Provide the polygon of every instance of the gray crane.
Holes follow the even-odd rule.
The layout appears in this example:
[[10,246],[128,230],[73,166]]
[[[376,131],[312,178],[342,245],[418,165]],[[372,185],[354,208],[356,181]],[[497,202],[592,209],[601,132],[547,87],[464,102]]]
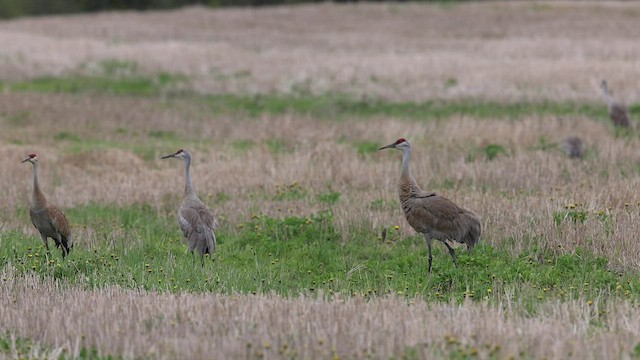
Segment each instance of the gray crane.
[[627,128],[631,126],[630,116],[627,107],[619,103],[614,101],[609,91],[608,86],[606,80],[603,79],[601,82],[601,87],[603,91],[605,99],[608,105],[608,111],[609,115],[615,126]]
[[61,248],[63,258],[68,255],[73,245],[73,238],[70,229],[69,223],[63,211],[47,201],[39,186],[38,172],[39,162],[36,154],[30,154],[21,163],[30,162],[33,166],[33,184],[32,203],[29,210],[31,220],[34,227],[38,230],[47,250],[47,256],[50,252],[48,242],[48,238],[52,238],[55,242],[57,248]]
[[574,158],[581,159],[584,157],[584,145],[582,139],[576,136],[570,136],[565,138],[562,142],[562,146],[565,152],[570,158]]
[[448,249],[456,268],[458,267],[455,251],[447,241],[454,241],[465,244],[470,251],[480,239],[481,231],[481,225],[477,217],[471,212],[458,206],[448,199],[433,192],[425,192],[420,188],[411,174],[409,167],[411,155],[411,145],[406,139],[400,138],[396,142],[380,148],[379,150],[390,148],[403,151],[402,170],[399,185],[399,196],[402,209],[409,224],[414,230],[424,235],[429,254],[429,263],[428,269],[430,274],[432,267],[432,240],[436,239],[444,243]]
[[185,164],[185,197],[178,211],[178,222],[181,230],[189,245],[189,251],[193,254],[195,263],[195,256],[194,251],[196,247],[200,255],[201,265],[204,266],[204,255],[209,253],[212,257],[215,251],[216,242],[215,229],[219,226],[212,212],[198,197],[193,187],[190,171],[191,157],[190,153],[184,150],[180,149],[176,153],[164,156],[160,159],[174,158],[184,160]]

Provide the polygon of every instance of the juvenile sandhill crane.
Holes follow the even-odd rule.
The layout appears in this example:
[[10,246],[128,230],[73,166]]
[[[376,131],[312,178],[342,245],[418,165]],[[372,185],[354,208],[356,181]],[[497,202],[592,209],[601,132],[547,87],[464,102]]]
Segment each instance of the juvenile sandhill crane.
[[428,269],[430,274],[432,266],[432,240],[436,239],[444,243],[448,249],[456,269],[458,266],[454,249],[446,241],[454,241],[466,244],[470,251],[480,239],[481,231],[481,225],[477,217],[471,212],[459,207],[448,199],[433,192],[425,192],[420,188],[411,174],[409,166],[411,155],[411,145],[406,139],[400,138],[396,142],[380,148],[379,150],[391,148],[403,151],[402,170],[399,185],[399,196],[402,209],[409,224],[414,230],[424,235],[429,252]]
[[609,91],[608,86],[606,80],[601,80],[601,87],[603,91],[605,99],[608,105],[608,111],[609,115],[615,126],[629,128],[631,124],[629,113],[628,109],[623,105],[619,103],[614,101]]
[[53,238],[57,247],[61,248],[63,258],[68,255],[73,245],[73,238],[71,234],[69,223],[63,211],[47,201],[39,186],[38,175],[39,161],[36,154],[29,154],[21,163],[30,162],[33,166],[33,184],[32,203],[29,210],[31,220],[33,225],[38,230],[47,250],[47,254],[50,254],[48,242],[48,238]]
[[562,140],[562,146],[565,152],[570,158],[574,158],[581,159],[584,157],[584,147],[582,139],[578,137],[574,136],[570,136]]
[[195,262],[194,250],[197,248],[200,255],[201,265],[204,266],[204,255],[208,252],[212,257],[215,251],[216,241],[215,230],[218,226],[217,222],[212,212],[198,197],[193,187],[190,171],[191,158],[190,153],[184,150],[180,149],[176,153],[164,156],[160,159],[175,158],[184,160],[185,164],[185,197],[178,211],[178,222],[181,230],[189,245],[189,251],[193,254]]

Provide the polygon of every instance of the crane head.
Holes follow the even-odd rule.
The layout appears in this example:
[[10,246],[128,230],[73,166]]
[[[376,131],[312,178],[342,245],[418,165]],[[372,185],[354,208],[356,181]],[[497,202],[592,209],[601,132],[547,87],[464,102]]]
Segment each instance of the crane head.
[[378,149],[379,150],[390,148],[398,149],[401,150],[408,149],[410,148],[410,144],[406,139],[402,138],[399,139],[393,143],[386,146],[384,146]]
[[29,162],[33,164],[37,163],[38,161],[37,155],[33,153],[31,154],[29,154],[27,158],[20,162],[22,163]]
[[605,79],[603,79],[600,84],[601,88],[606,91],[608,87],[607,82]]
[[184,149],[179,149],[177,152],[161,157],[161,159],[174,158],[181,159],[185,159],[185,157],[189,156],[187,151],[183,150]]

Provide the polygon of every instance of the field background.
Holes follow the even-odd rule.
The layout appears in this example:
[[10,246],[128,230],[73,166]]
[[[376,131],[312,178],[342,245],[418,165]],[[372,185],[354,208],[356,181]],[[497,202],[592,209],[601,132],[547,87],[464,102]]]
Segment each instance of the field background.
[[[614,130],[598,82],[607,79],[616,99],[629,105],[635,123],[639,116],[640,4],[630,2],[557,2],[426,4],[333,4],[217,9],[195,7],[163,12],[121,12],[14,19],[0,22],[0,184],[0,357],[244,358],[636,358],[640,356],[640,256],[639,137],[636,130]],[[484,230],[480,245],[469,254],[459,247],[460,270],[455,270],[442,244],[435,244],[434,272],[428,275],[425,242],[405,222],[396,196],[401,154],[376,149],[405,136],[413,145],[412,171],[423,189],[437,191],[480,216]],[[202,200],[215,210],[220,223],[218,253],[202,268],[194,267],[179,233],[175,214],[183,193],[183,163],[159,158],[180,148],[192,151],[194,184]],[[32,187],[31,166],[19,162],[32,151],[40,157],[41,185],[48,199],[67,212],[77,244],[64,262],[56,249],[50,259],[27,216]],[[568,159],[559,145],[565,136],[579,136],[587,143],[584,160]]]

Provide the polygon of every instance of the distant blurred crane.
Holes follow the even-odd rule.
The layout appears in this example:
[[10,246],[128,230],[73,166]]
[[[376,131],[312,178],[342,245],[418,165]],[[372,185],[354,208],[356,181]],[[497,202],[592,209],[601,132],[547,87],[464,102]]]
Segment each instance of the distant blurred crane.
[[582,139],[576,136],[570,136],[562,140],[562,146],[564,150],[568,157],[582,159],[584,156],[584,147]]
[[433,192],[429,193],[421,190],[410,172],[409,165],[411,154],[411,145],[407,140],[400,138],[396,142],[380,148],[379,150],[391,148],[403,151],[402,169],[399,186],[399,195],[402,209],[408,222],[415,231],[424,234],[429,253],[428,264],[428,269],[431,273],[432,263],[432,240],[436,239],[444,243],[448,249],[456,268],[458,267],[454,249],[446,241],[454,241],[466,244],[468,249],[472,249],[479,240],[481,233],[481,225],[475,214],[458,206],[448,199]]
[[189,251],[193,254],[195,262],[194,250],[197,248],[201,261],[201,265],[204,266],[204,255],[209,253],[212,257],[215,251],[216,241],[215,230],[218,226],[217,222],[212,212],[197,196],[192,185],[190,170],[191,158],[190,152],[180,149],[176,153],[168,155],[162,157],[162,159],[173,158],[184,160],[185,164],[185,197],[178,211],[178,222],[181,230],[189,245]]
[[608,105],[608,111],[609,115],[615,126],[627,128],[631,127],[631,123],[628,109],[623,105],[619,103],[614,101],[609,91],[607,82],[603,79],[601,82],[601,86],[606,101]]
[[48,242],[48,238],[52,238],[55,242],[57,248],[61,248],[63,257],[67,256],[73,246],[73,238],[70,231],[69,223],[63,211],[54,205],[49,203],[40,189],[38,179],[38,166],[39,161],[36,154],[29,154],[21,163],[30,162],[33,166],[33,186],[32,203],[29,210],[31,220],[36,229],[38,230],[47,250],[47,256],[50,252]]

